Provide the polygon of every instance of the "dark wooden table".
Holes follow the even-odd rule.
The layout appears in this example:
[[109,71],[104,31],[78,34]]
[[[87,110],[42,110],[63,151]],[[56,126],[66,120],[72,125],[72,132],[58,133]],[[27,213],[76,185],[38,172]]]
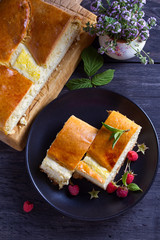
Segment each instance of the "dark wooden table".
[[[63,215],[50,206],[38,193],[33,186],[26,169],[25,156],[25,151],[19,153],[0,141],[0,239],[5,240],[34,239],[43,240],[41,239],[54,240],[62,239],[69,240],[73,239],[80,240],[80,239],[87,240],[99,240],[112,239],[119,240],[124,239],[135,240],[156,240],[160,239],[160,168],[158,168],[157,174],[154,182],[149,191],[141,201],[135,206],[120,216],[114,218],[109,220],[98,222],[85,222],[72,219]],[[155,65],[149,65],[145,66],[139,63],[136,58],[123,62],[115,61],[104,55],[105,63],[104,70],[110,68],[115,69],[115,77],[113,81],[103,88],[115,91],[128,97],[145,110],[153,123],[160,138],[160,25],[160,0],[148,0],[145,8],[146,12],[146,16],[155,16],[158,21],[158,25],[155,29],[151,31],[151,36],[146,43],[145,50],[150,52],[155,61]],[[22,210],[23,203],[26,199],[34,203],[34,209],[28,214]],[[82,76],[82,71],[83,67],[80,63],[72,77]],[[90,1],[84,1],[82,5],[88,8]],[[68,91],[65,87],[61,94],[63,94]],[[96,39],[94,45],[98,47]]]

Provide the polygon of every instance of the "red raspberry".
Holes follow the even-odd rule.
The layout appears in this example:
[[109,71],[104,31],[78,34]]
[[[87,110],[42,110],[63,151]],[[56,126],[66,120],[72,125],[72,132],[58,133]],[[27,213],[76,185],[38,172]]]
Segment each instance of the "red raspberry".
[[110,182],[107,186],[106,190],[108,193],[112,193],[116,191],[118,187],[112,182]]
[[29,212],[33,209],[34,205],[28,201],[25,201],[23,205],[23,209],[25,212]]
[[138,155],[137,152],[133,151],[129,151],[127,155],[127,158],[131,161],[136,161],[138,159]]
[[127,176],[126,183],[128,184],[132,183],[134,179],[134,175],[132,173],[128,173]]
[[75,196],[79,194],[79,186],[77,185],[70,185],[69,184],[68,189],[71,195]]
[[121,198],[123,198],[127,197],[128,193],[128,189],[125,187],[118,187],[117,191],[116,192],[117,196]]

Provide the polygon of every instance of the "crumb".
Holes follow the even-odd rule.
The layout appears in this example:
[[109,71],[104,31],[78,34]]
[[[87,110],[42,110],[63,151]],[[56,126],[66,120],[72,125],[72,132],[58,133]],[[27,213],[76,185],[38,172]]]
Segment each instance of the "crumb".
[[80,41],[80,35],[78,35],[76,39],[78,41]]
[[8,134],[10,135],[15,134],[15,130],[13,130]]
[[26,121],[25,117],[22,117],[20,120],[20,124],[25,125],[26,127],[27,123],[27,119]]

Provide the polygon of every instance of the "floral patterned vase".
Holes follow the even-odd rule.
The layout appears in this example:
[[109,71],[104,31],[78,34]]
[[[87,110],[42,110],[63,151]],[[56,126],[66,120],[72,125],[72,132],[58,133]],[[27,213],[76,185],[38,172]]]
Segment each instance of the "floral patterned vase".
[[[114,52],[110,50],[109,50],[105,53],[112,58],[120,60],[124,60],[126,59],[133,58],[135,56],[136,52],[134,49],[141,51],[143,48],[146,42],[147,41],[139,41],[137,38],[130,43],[130,45],[123,41],[118,41],[117,44],[116,48]],[[105,35],[106,36],[99,36],[99,40],[100,46],[105,47],[107,47],[105,43],[110,40],[111,40],[109,36]]]

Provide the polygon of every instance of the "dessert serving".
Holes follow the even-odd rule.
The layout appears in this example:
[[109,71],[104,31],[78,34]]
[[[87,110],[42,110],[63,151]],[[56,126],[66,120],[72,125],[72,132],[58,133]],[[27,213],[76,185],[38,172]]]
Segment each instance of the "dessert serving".
[[[56,100],[49,104],[36,118],[31,128],[28,139],[26,151],[26,160],[28,172],[34,185],[43,198],[53,207],[65,215],[84,220],[102,220],[110,218],[123,212],[133,206],[142,199],[148,191],[154,178],[158,162],[158,143],[152,123],[142,109],[137,106],[134,102],[121,95],[103,88],[92,88],[87,89],[72,91],[62,95]],[[125,124],[123,129],[112,119],[114,125],[110,126],[106,122],[107,117],[113,117],[115,115],[119,116],[120,123],[124,119],[126,122],[131,121],[131,126],[141,126],[141,130],[137,142],[133,148],[128,151],[123,165],[120,164],[120,168],[115,177],[107,186],[105,190],[92,182],[78,173],[74,170],[68,184],[59,190],[59,185],[55,186],[49,179],[46,174],[41,171],[40,168],[47,151],[69,117],[73,115],[99,129],[101,129],[102,123],[104,128],[109,136],[110,140],[104,139],[101,143],[105,144],[105,140],[109,141],[111,148],[110,150],[114,152],[117,148],[123,151],[119,144],[132,129]],[[77,165],[83,161],[90,150],[92,144]],[[98,131],[92,143],[96,141],[97,135],[100,130]],[[94,156],[94,161],[102,167],[99,163]],[[94,172],[101,176],[98,171],[93,169]],[[66,149],[64,145],[61,147],[63,155],[63,148]],[[88,168],[92,170],[87,162]],[[113,110],[108,112],[107,110]]]
[[55,183],[59,184],[59,188],[61,188],[65,185],[69,185],[69,181],[78,163],[83,157],[96,135],[98,130],[85,122],[79,119],[74,116],[71,116],[64,125],[61,131],[57,134],[56,138],[51,145],[44,160],[43,161],[40,167],[41,171],[45,172],[48,176],[50,180],[54,181]]
[[79,163],[76,169],[80,174],[99,186],[104,189],[106,189],[107,185],[114,179],[120,168],[123,164],[128,152],[135,146],[139,134],[141,129],[141,127],[120,113],[115,111],[110,111],[107,119],[104,123],[112,127],[117,129],[126,130],[118,140],[114,147],[111,135],[114,134],[103,126],[101,128],[98,132],[85,157],[84,160]]
[[[98,130],[73,116],[71,116],[57,136],[48,151],[46,156],[39,168],[46,173],[50,179],[59,184],[60,189],[64,185],[68,185],[73,172],[77,173],[86,178],[93,183],[99,186],[105,190],[110,182],[113,181],[116,175],[123,164],[129,151],[132,150],[136,143],[141,127],[120,113],[115,111],[109,111],[109,116],[103,125],[100,130]],[[113,132],[112,132],[106,128],[113,129]]]

